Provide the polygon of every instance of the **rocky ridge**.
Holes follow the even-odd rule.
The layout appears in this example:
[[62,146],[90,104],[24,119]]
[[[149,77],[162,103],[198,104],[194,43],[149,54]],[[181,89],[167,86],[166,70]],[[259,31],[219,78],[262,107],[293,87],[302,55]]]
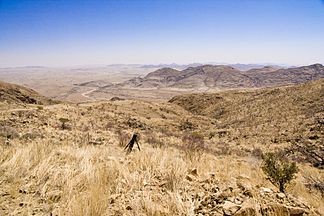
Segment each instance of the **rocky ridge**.
[[307,66],[291,68],[280,68],[268,66],[257,69],[251,69],[247,71],[241,71],[233,67],[224,65],[205,65],[194,67],[190,67],[181,71],[170,68],[162,68],[150,73],[143,78],[137,77],[120,84],[111,87],[134,88],[167,88],[200,89],[225,89],[244,88],[265,87],[289,85],[301,83],[322,78],[324,78],[324,66],[320,64],[315,64]]
[[55,102],[39,94],[35,91],[31,89],[18,85],[8,83],[0,81],[0,100],[1,102],[5,102],[13,104],[13,103],[26,104],[41,104],[45,105],[54,103]]

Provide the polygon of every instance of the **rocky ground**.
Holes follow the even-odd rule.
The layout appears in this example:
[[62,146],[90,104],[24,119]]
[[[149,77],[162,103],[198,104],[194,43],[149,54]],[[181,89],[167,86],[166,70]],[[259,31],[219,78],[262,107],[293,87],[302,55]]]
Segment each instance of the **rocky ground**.
[[[278,134],[271,135],[273,128],[258,127],[251,121],[245,121],[246,130],[241,129],[243,122],[233,122],[231,127],[224,128],[222,119],[215,119],[206,114],[199,115],[191,110],[172,103],[150,102],[131,100],[117,100],[113,101],[74,104],[61,104],[47,105],[2,102],[0,116],[0,175],[0,215],[194,215],[324,215],[323,183],[324,177],[323,170],[304,160],[296,160],[299,171],[295,178],[288,186],[285,193],[281,193],[268,179],[261,169],[262,160],[260,156],[263,152],[272,151],[293,145],[281,139],[273,140]],[[295,115],[298,120],[292,132],[288,127],[289,136],[306,135],[308,140],[312,132],[319,137],[310,141],[316,144],[322,139],[320,123],[315,121],[322,114],[316,99],[319,91],[307,87],[312,103],[305,103],[308,109],[300,109],[301,105],[283,109],[289,122]],[[134,132],[140,133],[140,152],[136,149],[127,155],[124,148]],[[269,106],[261,101],[254,95],[258,102],[256,110],[263,116],[263,108]],[[223,105],[225,112],[223,121],[236,113]],[[274,115],[273,123],[284,130],[285,125]],[[271,124],[267,117],[258,123]],[[308,131],[300,129],[309,129],[318,124],[319,128]],[[314,117],[310,118],[304,110],[313,113]],[[276,98],[280,98],[280,90],[274,90],[271,95],[279,91]],[[303,122],[307,125],[296,127]],[[286,112],[293,109],[292,115]],[[250,109],[253,116],[255,109]],[[239,95],[234,92],[232,97]],[[314,121],[316,125],[309,125]]]

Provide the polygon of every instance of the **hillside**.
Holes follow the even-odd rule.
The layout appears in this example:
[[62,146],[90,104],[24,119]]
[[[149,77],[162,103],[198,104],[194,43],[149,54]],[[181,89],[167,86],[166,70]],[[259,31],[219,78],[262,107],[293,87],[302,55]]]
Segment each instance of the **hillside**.
[[321,157],[314,161],[310,160],[309,162],[319,163],[324,167],[324,147],[323,149],[324,138],[323,134],[324,128],[324,112],[323,108],[324,100],[324,79],[320,79],[309,83],[287,87],[265,89],[261,89],[252,91],[231,91],[209,94],[193,94],[177,96],[171,99],[170,102],[178,105],[195,114],[209,117],[214,120],[214,127],[222,130],[227,135],[220,139],[231,140],[238,145],[246,143],[251,146],[255,144],[262,143],[261,148],[272,148],[279,144],[284,147],[298,143],[303,146],[307,145],[312,146]]
[[181,88],[188,89],[193,88],[198,89],[202,88],[227,87],[235,87],[243,85],[242,82],[250,82],[247,78],[237,70],[232,67],[228,66],[224,66],[202,65],[204,66],[190,67],[182,71],[177,70],[169,68],[163,68],[148,74],[148,75],[141,79],[136,78],[122,84],[123,87],[146,87],[169,88]]
[[[289,87],[249,91],[230,91],[214,94],[195,94],[176,97],[169,102],[153,102],[134,100],[110,101],[72,104],[38,105],[36,110],[34,105],[26,104],[24,109],[9,108],[0,111],[0,201],[0,215],[170,215],[323,215],[323,190],[324,174],[322,170],[307,161],[298,160],[299,173],[289,186],[285,194],[281,193],[267,178],[261,170],[261,153],[291,147],[293,143],[287,139],[311,142],[316,146],[323,141],[323,79],[310,83]],[[135,149],[128,156],[123,149],[135,131],[139,134],[141,151]]]
[[103,80],[98,80],[94,81],[89,81],[77,84],[74,84],[78,86],[93,87],[100,87],[111,86],[112,84],[113,83]]
[[299,67],[296,68],[278,69],[270,67],[266,67],[262,69],[258,70],[250,70],[244,73],[252,79],[255,86],[259,87],[280,86],[294,84],[302,83],[313,80],[324,78],[324,69],[323,65],[319,64],[314,64],[314,65]]
[[137,77],[113,87],[134,88],[168,88],[191,89],[225,89],[244,88],[259,87],[280,86],[301,83],[322,78],[324,78],[324,66],[319,64],[315,64],[313,65],[293,68],[281,69],[277,67],[268,66],[256,69],[251,69],[247,71],[241,71],[230,66],[218,65],[206,65],[191,67],[181,71],[170,68],[163,68],[150,73],[143,78]]
[[51,104],[55,102],[51,100],[46,98],[47,97],[42,96],[35,91],[31,89],[18,85],[7,83],[0,81],[0,102],[5,102],[11,104],[16,104],[14,103],[23,104],[40,104],[38,105],[45,104]]

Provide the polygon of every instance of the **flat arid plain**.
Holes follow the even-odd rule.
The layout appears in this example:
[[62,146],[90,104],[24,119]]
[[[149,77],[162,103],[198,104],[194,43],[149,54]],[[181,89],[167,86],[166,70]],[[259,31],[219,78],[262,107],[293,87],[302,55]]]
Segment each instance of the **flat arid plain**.
[[[0,69],[0,167],[0,215],[242,215],[324,215],[324,106],[324,67],[320,63],[297,67],[263,66],[255,67],[231,65],[191,65],[185,66],[163,65],[117,65],[62,68],[28,67]],[[138,138],[139,149],[135,141],[133,149],[124,149],[135,133]]]
[[[45,96],[53,99],[77,102],[92,100],[87,95],[87,93],[101,86],[104,86],[113,83],[123,82],[132,78],[146,74],[153,70],[150,68],[141,68],[141,65],[110,65],[106,66],[97,66],[63,67],[55,68],[34,66],[15,68],[0,68],[0,80],[18,84],[35,90]],[[85,85],[81,84],[85,83]]]

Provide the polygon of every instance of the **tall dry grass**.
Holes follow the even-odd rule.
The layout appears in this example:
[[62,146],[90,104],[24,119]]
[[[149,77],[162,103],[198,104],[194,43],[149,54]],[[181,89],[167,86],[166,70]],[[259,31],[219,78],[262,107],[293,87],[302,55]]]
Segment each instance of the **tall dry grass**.
[[[240,176],[248,177],[252,185],[260,185],[274,188],[265,178],[259,167],[260,160],[253,158],[241,158],[230,156],[218,156],[204,154],[200,160],[189,160],[181,150],[173,148],[151,148],[148,143],[143,145],[143,151],[136,151],[127,156],[119,146],[96,146],[86,145],[82,146],[65,144],[59,145],[53,145],[49,142],[42,140],[37,140],[32,142],[9,147],[1,145],[0,165],[1,181],[0,211],[2,215],[10,214],[43,215],[51,213],[55,215],[171,215],[193,215],[194,204],[190,198],[192,193],[186,189],[191,185],[185,178],[189,170],[196,168],[201,179],[207,178],[211,173],[217,177],[219,186],[224,188],[233,183]],[[287,188],[289,192],[302,197],[315,206],[319,207],[322,202],[322,197],[312,196],[300,182],[296,181],[295,187]],[[312,175],[318,175],[317,170],[312,170]],[[299,175],[307,174],[305,170]]]

